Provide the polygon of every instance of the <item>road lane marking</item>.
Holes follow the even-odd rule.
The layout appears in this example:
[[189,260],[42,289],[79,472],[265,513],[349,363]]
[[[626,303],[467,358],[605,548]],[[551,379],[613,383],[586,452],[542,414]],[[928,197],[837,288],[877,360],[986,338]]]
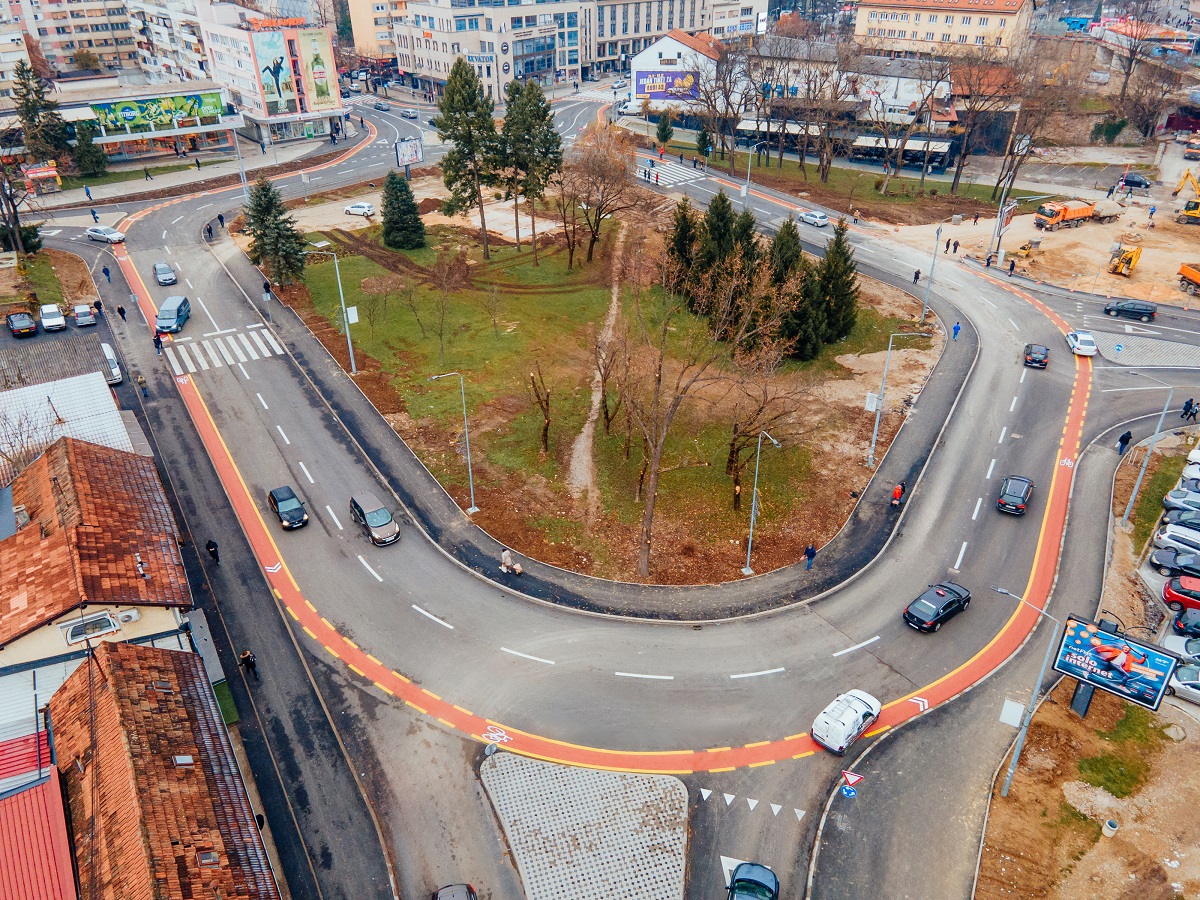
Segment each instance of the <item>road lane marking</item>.
[[980,298],[983,302],[994,309],[998,308],[995,304],[985,298],[981,297]]
[[739,679],[755,677],[766,675],[781,673],[785,671],[785,667],[778,667],[776,668],[747,673],[732,674],[728,677],[731,679]]
[[247,357],[242,352],[235,339],[232,336],[225,339],[233,353],[236,356],[239,363],[243,363],[247,361]]
[[362,555],[358,555],[358,559],[371,575],[375,577],[378,582],[382,583],[384,579],[371,567]]
[[956,562],[953,568],[957,571],[961,569],[961,565],[969,542],[963,542]]
[[191,283],[189,279],[185,277],[185,283],[188,285],[189,289],[190,289],[194,290],[194,286]]
[[299,466],[303,472],[310,484],[315,484],[315,481],[307,469],[302,461],[299,462]]
[[669,675],[660,675],[622,672],[618,671],[613,674],[618,677],[622,677],[651,680],[673,680],[675,676]]
[[264,410],[270,410],[266,402],[260,393],[256,393],[256,397],[257,397]]
[[210,203],[198,207],[195,209],[200,210],[202,210],[210,207],[214,205],[214,203]]
[[448,629],[453,630],[454,626],[449,623],[426,611],[416,604],[412,604],[412,608],[423,615]]
[[218,355],[211,342],[207,340],[201,342],[206,352],[212,361],[214,367],[224,367]]
[[339,520],[333,510],[329,505],[326,505],[326,509],[330,516],[333,520],[338,530],[344,530]]
[[833,657],[839,657],[871,644],[879,640],[881,636],[877,635],[872,638],[855,645],[843,649],[832,654]]
[[253,360],[259,359],[258,355],[252,347],[248,338],[245,333],[238,333],[236,336],[240,341],[248,356]]
[[171,224],[173,225],[176,224],[181,221],[184,217],[182,215],[172,220]]
[[1007,426],[1003,426],[998,440],[998,444],[1002,444],[1007,434]]
[[248,374],[240,362],[238,367],[242,374],[245,380],[251,380]]
[[162,235],[161,239],[165,241],[167,237],[167,232],[165,229],[162,233]]
[[529,660],[550,665],[555,665],[554,661],[516,651],[502,646],[500,651]]
[[236,331],[236,327],[207,333],[203,333],[203,337],[208,338],[215,337],[224,334],[232,333]]
[[287,437],[284,431],[280,425],[276,425],[277,430],[285,442],[286,445],[290,445],[290,441]]
[[1018,383],[1023,383],[1026,375],[1028,371],[1028,367],[1023,367],[1021,376]]
[[981,507],[983,497],[977,499],[977,503],[972,516],[972,521],[976,520]]
[[195,373],[197,370],[189,355],[185,346],[177,345],[176,350],[183,362],[189,374],[190,373]]
[[221,331],[220,327],[203,301],[201,297],[197,296],[196,301],[204,312],[209,318],[215,333],[220,333]]
[[1014,411],[1018,397],[1014,396],[1010,405],[1010,413]]
[[210,369],[210,367],[199,347],[193,346],[192,351],[196,362],[202,370],[206,371]]
[[163,349],[167,356],[173,371],[176,376],[183,376],[183,370],[179,364],[172,347],[165,347]]
[[269,358],[271,354],[266,345],[262,340],[257,331],[251,331],[250,336],[259,349],[262,357]]
[[992,476],[996,461],[993,457],[990,464],[985,478],[989,481]]
[[1008,318],[1008,320],[1015,330],[1018,331],[1020,330],[1019,326],[1010,318]]
[[263,338],[270,344],[276,355],[283,355],[284,351],[270,331],[263,331],[262,334]]

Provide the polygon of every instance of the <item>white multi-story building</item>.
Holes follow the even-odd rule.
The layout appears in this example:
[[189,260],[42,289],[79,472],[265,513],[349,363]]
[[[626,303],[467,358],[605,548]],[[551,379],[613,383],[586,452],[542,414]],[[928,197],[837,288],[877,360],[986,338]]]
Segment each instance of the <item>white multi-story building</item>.
[[18,21],[0,23],[0,97],[12,97],[13,73],[18,63],[22,61],[29,63],[29,57],[25,42],[23,24]]
[[129,10],[137,47],[139,65],[152,83],[171,82],[209,78],[208,65],[197,8],[194,0],[129,0]]
[[77,50],[87,50],[95,54],[105,69],[138,68],[139,56],[131,28],[130,13],[125,0],[20,0],[22,19],[31,36],[37,40],[43,54],[52,67],[63,72],[77,68],[71,58]]

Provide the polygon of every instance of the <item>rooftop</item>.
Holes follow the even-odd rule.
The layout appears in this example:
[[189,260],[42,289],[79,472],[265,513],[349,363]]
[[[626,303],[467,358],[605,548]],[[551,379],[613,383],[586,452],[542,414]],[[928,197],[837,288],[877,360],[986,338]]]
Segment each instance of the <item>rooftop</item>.
[[60,773],[66,788],[81,894],[89,899],[148,898],[163,900],[206,897],[273,899],[280,896],[216,702],[198,654],[158,649],[126,643],[101,643],[50,700],[50,719]]
[[995,13],[1016,13],[1030,0],[860,0],[859,5],[860,10],[866,8],[874,9],[883,8],[906,9],[928,9],[940,12],[952,10],[966,12]]
[[75,886],[70,847],[59,777],[56,769],[50,767],[48,776],[11,793],[0,795],[0,897],[28,900],[77,900]]
[[703,32],[693,35],[679,29],[672,29],[665,35],[692,49],[697,53],[710,59],[715,60],[719,58],[722,43],[706,32]]
[[31,341],[13,342],[7,346],[0,346],[0,391],[31,385],[35,385],[90,373],[108,374],[109,370],[101,346],[99,334],[89,332],[70,336],[53,341]]

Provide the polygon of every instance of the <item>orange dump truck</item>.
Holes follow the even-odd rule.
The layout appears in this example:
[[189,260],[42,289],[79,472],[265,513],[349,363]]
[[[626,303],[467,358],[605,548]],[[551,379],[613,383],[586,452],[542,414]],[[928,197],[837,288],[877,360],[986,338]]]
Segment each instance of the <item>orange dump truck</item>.
[[1182,264],[1178,272],[1180,279],[1180,288],[1189,294],[1194,295],[1200,292],[1200,262],[1193,264]]
[[1059,227],[1077,227],[1087,221],[1094,219],[1105,223],[1117,220],[1121,216],[1122,208],[1118,203],[1106,200],[1096,201],[1071,200],[1067,201],[1043,203],[1037,210],[1034,223],[1037,228],[1055,232]]

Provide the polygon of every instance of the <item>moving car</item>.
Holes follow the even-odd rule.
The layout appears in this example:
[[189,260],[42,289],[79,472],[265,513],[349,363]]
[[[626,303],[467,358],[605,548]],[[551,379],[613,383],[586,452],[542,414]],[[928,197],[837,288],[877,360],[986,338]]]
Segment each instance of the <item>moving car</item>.
[[1184,609],[1200,609],[1200,578],[1184,575],[1169,579],[1164,585],[1162,591],[1162,597],[1165,605],[1173,612],[1180,612]]
[[6,324],[10,331],[14,337],[22,337],[35,336],[38,330],[36,322],[32,316],[27,313],[21,312],[10,313],[6,317]]
[[96,325],[97,321],[94,310],[90,305],[83,304],[73,306],[73,313],[77,327]]
[[1163,526],[1154,534],[1153,543],[1156,548],[1161,549],[1171,548],[1188,553],[1200,553],[1200,531],[1172,524]]
[[344,207],[344,213],[348,215],[358,215],[366,217],[374,216],[376,210],[373,204],[366,202],[358,202]]
[[186,296],[169,296],[159,308],[156,319],[156,330],[161,333],[178,333],[190,318],[190,302]]
[[47,332],[61,330],[65,330],[67,326],[65,317],[61,309],[55,304],[42,304],[39,311],[43,330]]
[[399,526],[388,509],[384,506],[374,494],[368,491],[361,491],[350,498],[350,513],[355,522],[363,527],[372,543],[379,546],[387,545],[396,542],[400,537]]
[[390,105],[385,102],[381,101],[376,101],[373,105],[373,109],[381,111],[390,111],[391,108]]
[[854,689],[839,696],[818,715],[813,724],[811,734],[815,742],[840,756],[876,721],[881,711],[881,704],[875,697],[863,691]]
[[105,226],[97,226],[86,229],[85,233],[89,240],[100,241],[110,243],[119,243],[124,242],[125,236],[121,231]]
[[628,82],[624,79],[620,79],[613,83],[612,88],[615,90],[623,89],[628,87]]
[[1049,353],[1049,349],[1041,344],[1025,344],[1023,358],[1024,366],[1047,369]]
[[340,90],[340,96],[342,100],[350,99],[350,94],[348,90]]
[[1022,476],[1011,475],[1004,478],[1001,484],[998,498],[996,504],[998,510],[1016,515],[1024,515],[1035,484],[1029,479]]
[[1161,644],[1164,649],[1180,657],[1183,665],[1195,665],[1200,664],[1200,638],[1171,635],[1167,635],[1162,639]]
[[302,527],[308,523],[309,518],[303,504],[290,486],[282,486],[268,491],[268,505],[278,518],[281,525],[286,531]]
[[1151,185],[1149,180],[1145,177],[1135,172],[1127,172],[1117,183],[1117,190],[1132,188],[1139,189],[1149,189]]
[[1200,637],[1200,610],[1185,610],[1173,618],[1171,625],[1172,633],[1177,636]]
[[802,211],[799,217],[803,223],[816,227],[824,227],[828,225],[830,220],[825,213],[813,210]]
[[1150,565],[1162,575],[1170,577],[1180,575],[1200,576],[1200,554],[1187,552],[1182,552],[1172,548],[1167,548],[1153,551],[1149,558]]
[[432,896],[432,900],[478,900],[477,894],[472,885],[463,883],[459,884],[448,885],[434,892]]
[[110,344],[102,342],[101,348],[106,363],[104,373],[106,382],[111,385],[119,385],[123,380],[123,376],[120,365],[115,352]]
[[161,286],[173,285],[177,283],[177,275],[174,269],[168,264],[164,262],[156,262],[153,267],[153,271],[156,282]]
[[740,862],[732,871],[726,900],[778,900],[780,889],[779,880],[772,870],[760,864],[748,862]]
[[1094,338],[1091,332],[1083,331],[1073,331],[1066,334],[1066,341],[1068,346],[1076,356],[1086,356],[1088,357],[1096,355],[1097,349]]
[[907,606],[903,614],[904,622],[920,632],[938,632],[943,623],[958,613],[967,609],[971,599],[971,593],[966,587],[950,582],[942,582],[931,586]]
[[1194,703],[1200,703],[1200,667],[1191,665],[1178,667],[1172,675],[1165,693],[1169,695],[1176,696]]
[[402,108],[399,114],[402,118],[415,120],[419,120],[419,114],[417,110],[409,108]]
[[1151,302],[1139,300],[1121,300],[1112,301],[1105,305],[1104,312],[1111,317],[1124,317],[1138,320],[1145,323],[1155,319],[1157,312],[1157,306]]
[[361,84],[357,81],[353,81],[347,86],[347,90],[352,93],[361,93],[362,89]]

